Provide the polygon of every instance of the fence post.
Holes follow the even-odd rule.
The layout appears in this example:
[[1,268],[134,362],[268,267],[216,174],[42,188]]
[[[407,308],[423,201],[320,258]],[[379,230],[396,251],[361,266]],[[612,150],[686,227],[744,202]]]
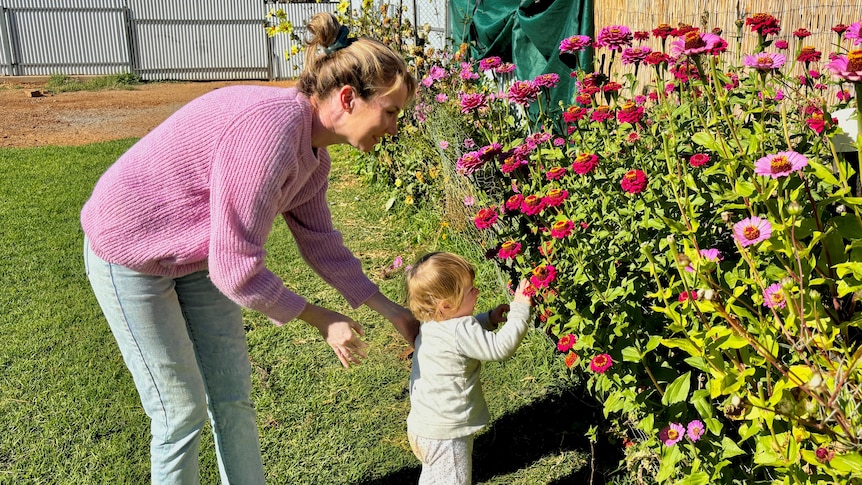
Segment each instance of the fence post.
[[7,23],[7,20],[9,9],[2,6],[0,6],[0,39],[2,39],[4,54],[7,61],[7,70],[8,74],[13,76],[18,75],[16,63],[14,61],[12,56],[11,39]]
[[128,6],[124,6],[122,10],[127,44],[127,51],[129,70],[131,74],[140,77],[139,70],[139,64],[136,53],[138,52],[137,43],[135,39],[135,33],[136,29],[133,27],[133,23],[131,10]]

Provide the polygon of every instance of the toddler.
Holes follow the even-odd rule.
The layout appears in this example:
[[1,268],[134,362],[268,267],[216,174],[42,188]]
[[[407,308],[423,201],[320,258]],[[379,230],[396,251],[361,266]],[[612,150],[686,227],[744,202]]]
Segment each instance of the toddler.
[[[489,312],[472,316],[479,292],[474,285],[475,269],[462,256],[439,252],[424,255],[407,271],[406,286],[408,306],[421,323],[414,351],[410,381],[411,410],[407,419],[408,437],[413,452],[423,464],[419,484],[471,484],[473,435],[489,422],[489,414],[480,383],[480,361],[502,361],[512,356],[527,332],[531,301],[524,293],[527,282],[522,280],[516,290],[511,305],[500,305]],[[497,333],[491,331],[503,322],[507,322]]]

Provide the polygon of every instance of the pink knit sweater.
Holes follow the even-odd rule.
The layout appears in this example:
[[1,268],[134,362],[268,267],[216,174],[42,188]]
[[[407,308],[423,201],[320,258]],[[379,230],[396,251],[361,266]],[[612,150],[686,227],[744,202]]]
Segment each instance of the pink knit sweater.
[[283,281],[264,266],[265,243],[277,216],[282,214],[306,262],[356,308],[379,290],[364,274],[360,263],[343,244],[341,234],[333,228],[326,197],[330,159],[326,149],[313,150],[311,143],[312,112],[308,99],[294,89],[254,86],[237,86],[218,89],[190,102],[130,148],[102,176],[81,213],[82,226],[94,252],[103,259],[147,274],[176,277],[208,269],[213,282],[224,294],[241,305],[264,313],[279,325],[296,317],[304,308],[306,299],[285,288]]

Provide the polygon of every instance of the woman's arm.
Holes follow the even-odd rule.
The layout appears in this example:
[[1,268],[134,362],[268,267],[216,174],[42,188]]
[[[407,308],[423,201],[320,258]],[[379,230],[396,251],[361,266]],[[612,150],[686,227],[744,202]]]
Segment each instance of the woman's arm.
[[378,291],[378,292],[364,302],[364,304],[391,322],[408,343],[413,345],[419,330],[419,322],[408,309],[392,301]]

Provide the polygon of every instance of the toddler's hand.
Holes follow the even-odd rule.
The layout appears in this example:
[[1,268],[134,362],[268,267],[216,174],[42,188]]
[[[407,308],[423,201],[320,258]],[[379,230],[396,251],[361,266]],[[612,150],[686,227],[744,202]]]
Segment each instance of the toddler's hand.
[[526,279],[522,279],[519,284],[516,290],[514,295],[513,302],[516,302],[526,304],[532,306],[532,302],[531,297],[525,294],[525,290],[530,285]]
[[489,312],[489,320],[492,328],[496,329],[500,324],[506,322],[506,315],[510,309],[508,304],[503,304],[498,306]]

